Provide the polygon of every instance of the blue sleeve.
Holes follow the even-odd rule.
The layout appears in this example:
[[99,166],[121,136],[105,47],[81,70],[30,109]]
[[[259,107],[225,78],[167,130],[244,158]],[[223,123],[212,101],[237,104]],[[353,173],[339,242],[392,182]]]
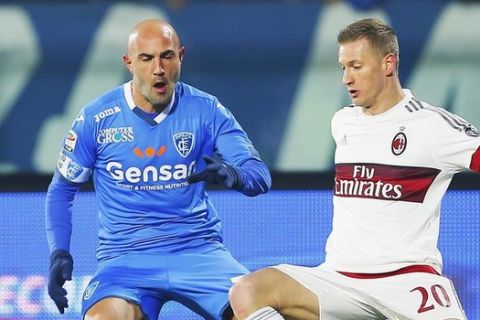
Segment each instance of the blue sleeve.
[[269,191],[271,187],[271,177],[270,172],[267,166],[263,161],[255,159],[249,159],[242,164],[236,168],[239,173],[241,183],[239,191],[248,196],[254,196],[265,193]]
[[261,161],[259,154],[243,129],[229,110],[219,103],[218,102],[214,112],[213,128],[214,152],[220,156],[225,161],[236,168],[249,159],[256,159]]
[[55,172],[47,192],[45,207],[45,229],[50,252],[60,249],[69,251],[70,241],[72,226],[72,209],[74,198],[80,188],[80,184],[86,182],[90,177],[95,159],[95,148],[91,125],[87,121],[83,108],[73,123],[70,130],[64,139],[57,163]]
[[45,227],[48,244],[50,252],[60,249],[69,251],[72,226],[72,209],[74,198],[80,187],[79,185],[73,184],[66,181],[56,172],[55,172],[47,192],[45,207]]
[[96,160],[96,146],[94,130],[91,122],[93,118],[85,116],[85,109],[82,109],[78,116],[73,123],[67,135],[65,136],[62,149],[57,164],[57,171],[68,181],[75,183],[84,183],[89,179]]
[[217,102],[214,119],[214,138],[215,136],[214,150],[221,158],[236,169],[240,176],[241,186],[239,191],[248,196],[255,196],[267,192],[271,186],[271,178],[269,169],[261,159],[259,154],[245,132],[230,111],[224,107],[221,103]]

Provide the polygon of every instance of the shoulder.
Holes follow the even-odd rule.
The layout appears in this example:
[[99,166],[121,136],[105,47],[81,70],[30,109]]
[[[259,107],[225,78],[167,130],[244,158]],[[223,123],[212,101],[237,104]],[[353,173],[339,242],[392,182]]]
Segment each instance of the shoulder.
[[340,109],[336,111],[336,113],[343,114],[347,114],[356,112],[360,107],[353,104],[349,104],[349,105],[344,106],[340,108]]
[[96,114],[98,116],[102,112],[119,112],[120,110],[121,101],[123,101],[124,97],[124,86],[122,85],[106,92],[88,103],[83,107],[82,111],[85,117],[91,118],[95,118]]
[[213,95],[182,82],[178,82],[176,90],[179,94],[180,98],[182,102],[187,102],[192,103],[196,106],[202,107],[203,106],[216,106],[218,102],[217,97]]
[[217,97],[213,95],[181,82],[179,82],[176,89],[179,96],[179,107],[189,114],[202,119],[207,120],[230,118],[233,116],[229,110],[219,101]]
[[454,132],[463,132],[468,135],[475,137],[480,135],[480,133],[478,129],[460,116],[442,107],[433,105],[427,102],[412,98],[412,102],[414,102],[418,108],[414,108],[410,103],[408,110],[412,115],[418,117],[422,120],[431,123],[439,130]]
[[337,122],[341,119],[348,118],[356,115],[361,111],[361,107],[353,105],[352,103],[341,108],[335,112],[332,118],[332,123]]

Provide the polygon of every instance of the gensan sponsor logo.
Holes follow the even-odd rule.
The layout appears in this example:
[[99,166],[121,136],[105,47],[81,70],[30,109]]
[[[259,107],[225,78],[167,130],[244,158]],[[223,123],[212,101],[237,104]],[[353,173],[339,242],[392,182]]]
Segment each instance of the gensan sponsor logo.
[[133,167],[124,168],[122,164],[118,162],[109,162],[106,167],[107,172],[109,172],[113,179],[119,181],[127,181],[133,184],[141,182],[147,183],[160,181],[165,182],[174,180],[176,181],[185,179],[194,171],[196,162],[193,161],[189,164],[177,164],[171,165],[167,164],[159,166],[154,166],[150,165],[143,168],[132,166]]

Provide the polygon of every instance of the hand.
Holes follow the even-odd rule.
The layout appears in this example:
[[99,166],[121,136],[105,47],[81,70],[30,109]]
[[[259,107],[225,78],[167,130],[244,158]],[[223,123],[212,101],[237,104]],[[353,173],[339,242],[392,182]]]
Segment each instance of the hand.
[[188,183],[195,183],[200,181],[204,181],[221,185],[227,188],[232,188],[237,189],[241,187],[241,180],[239,172],[233,167],[218,159],[213,159],[206,155],[203,157],[207,165],[205,169],[197,173],[193,174],[188,177]]
[[69,252],[64,250],[56,250],[50,254],[50,267],[48,285],[48,293],[51,298],[55,303],[60,313],[64,315],[64,309],[68,307],[68,301],[66,297],[67,291],[63,287],[66,280],[70,281],[72,278],[73,263],[73,259]]

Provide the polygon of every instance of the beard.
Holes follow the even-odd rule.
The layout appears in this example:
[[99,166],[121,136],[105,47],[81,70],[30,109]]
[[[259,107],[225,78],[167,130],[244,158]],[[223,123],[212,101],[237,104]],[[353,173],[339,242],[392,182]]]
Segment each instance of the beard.
[[153,93],[151,93],[151,90],[147,90],[150,92],[146,93],[141,92],[145,100],[149,102],[157,111],[158,112],[162,112],[157,110],[161,109],[163,112],[163,110],[170,102],[172,98],[172,90],[168,89],[167,89],[165,94],[164,95],[160,95]]
[[176,83],[179,81],[180,72],[180,68],[178,68],[178,71],[173,73],[170,78],[164,76],[162,79],[166,82],[166,92],[162,94],[156,93],[150,82],[145,81],[134,74],[133,79],[135,85],[138,89],[144,100],[150,104],[158,113],[162,112],[168,105],[171,102]]
[[148,83],[144,82],[137,78],[134,78],[135,85],[139,90],[139,92],[143,99],[153,107],[159,113],[163,111],[168,105],[171,102],[174,88],[176,82],[173,82],[173,87],[171,81],[166,87],[166,91],[164,94],[160,94],[156,93],[153,87]]

